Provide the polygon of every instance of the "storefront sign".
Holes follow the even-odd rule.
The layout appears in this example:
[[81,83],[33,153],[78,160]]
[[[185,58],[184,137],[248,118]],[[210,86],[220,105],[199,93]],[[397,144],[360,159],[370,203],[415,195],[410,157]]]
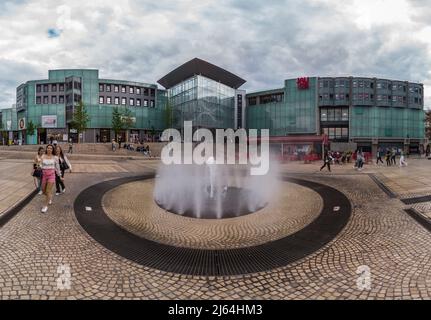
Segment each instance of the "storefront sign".
[[26,128],[26,119],[24,118],[20,118],[18,122],[18,126],[19,130],[25,130]]
[[56,128],[57,126],[57,116],[55,115],[49,115],[45,116],[41,116],[42,129],[43,128]]
[[309,78],[307,77],[300,77],[302,78],[297,78],[297,88],[301,90],[309,89]]

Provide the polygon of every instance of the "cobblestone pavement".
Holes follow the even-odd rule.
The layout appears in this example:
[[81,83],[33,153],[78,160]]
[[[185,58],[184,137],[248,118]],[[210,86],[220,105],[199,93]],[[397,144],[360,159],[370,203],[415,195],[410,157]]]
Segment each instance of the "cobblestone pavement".
[[277,201],[273,201],[264,208],[252,214],[236,218],[214,220],[190,218],[167,212],[159,207],[153,200],[153,194],[154,180],[128,183],[107,192],[104,197],[103,206],[108,216],[115,222],[127,230],[148,239],[166,244],[184,247],[206,249],[223,249],[253,246],[282,238],[303,228],[315,219],[319,214],[323,206],[322,198],[315,192],[310,189],[289,182],[280,182],[280,194]]
[[[329,185],[345,193],[352,203],[353,210],[351,219],[343,231],[331,242],[316,252],[303,259],[284,267],[260,273],[226,277],[196,277],[168,273],[144,267],[118,256],[101,246],[85,233],[76,220],[72,207],[74,199],[85,188],[101,181],[153,171],[158,163],[123,162],[118,165],[125,170],[99,171],[94,167],[91,172],[67,174],[66,179],[67,194],[56,197],[47,214],[40,214],[42,199],[38,196],[0,230],[0,299],[216,299],[431,299],[431,234],[403,211],[407,207],[398,198],[389,198],[364,171],[357,174],[350,168],[335,168],[333,174],[316,173],[317,163],[300,174],[293,166],[282,170],[294,172],[301,178]],[[416,171],[414,162],[407,168],[402,168],[408,174],[409,170]],[[386,174],[396,169],[383,168],[379,171]],[[70,270],[70,283],[58,281],[66,278]],[[368,269],[370,273],[369,284],[366,277]]]
[[33,177],[31,176],[32,166],[31,161],[19,160],[8,160],[4,159],[0,161],[0,217],[8,210],[12,208],[24,198],[34,191],[36,186]]

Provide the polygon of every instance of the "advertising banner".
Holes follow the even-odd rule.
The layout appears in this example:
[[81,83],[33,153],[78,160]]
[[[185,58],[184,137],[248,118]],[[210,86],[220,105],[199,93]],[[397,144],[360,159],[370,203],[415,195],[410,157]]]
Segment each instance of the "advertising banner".
[[45,116],[41,116],[41,124],[42,128],[56,128],[57,126],[57,116],[55,115],[47,115]]
[[26,119],[24,118],[20,118],[18,121],[18,129],[21,130],[25,130],[26,128]]

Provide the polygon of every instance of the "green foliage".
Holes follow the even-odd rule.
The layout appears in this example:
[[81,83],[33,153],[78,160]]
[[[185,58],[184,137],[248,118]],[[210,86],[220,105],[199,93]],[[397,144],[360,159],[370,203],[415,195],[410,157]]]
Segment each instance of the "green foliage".
[[123,128],[122,114],[118,107],[114,107],[112,115],[112,128],[114,132],[116,137]]
[[33,120],[30,120],[27,125],[27,130],[26,128],[27,133],[29,136],[33,136],[35,133],[36,127],[32,121]]
[[431,110],[426,110],[425,113],[425,134],[426,138],[431,139]]
[[77,130],[78,136],[82,133],[87,129],[88,123],[90,121],[90,117],[88,114],[82,101],[80,101],[78,105],[76,107],[73,114],[73,119],[71,125],[71,127]]
[[173,109],[168,99],[166,106],[164,110],[164,118],[166,127],[171,128],[172,128],[173,124]]
[[128,109],[126,108],[124,112],[123,113],[122,119],[123,123],[123,129],[125,129],[126,130],[134,127],[134,121],[132,112]]

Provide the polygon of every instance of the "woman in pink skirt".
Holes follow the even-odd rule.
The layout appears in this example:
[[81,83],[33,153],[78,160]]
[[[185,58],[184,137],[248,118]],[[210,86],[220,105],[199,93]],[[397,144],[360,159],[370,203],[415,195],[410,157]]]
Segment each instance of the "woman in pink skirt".
[[[46,147],[46,153],[42,156],[41,167],[43,171],[42,180],[42,185],[41,183],[43,193],[45,196],[45,206],[42,207],[41,212],[46,213],[48,209],[48,205],[52,204],[52,200],[53,190],[55,184],[56,178],[56,174],[61,175],[60,170],[58,158],[53,154],[54,148],[51,144]],[[60,179],[63,180],[63,178]]]

